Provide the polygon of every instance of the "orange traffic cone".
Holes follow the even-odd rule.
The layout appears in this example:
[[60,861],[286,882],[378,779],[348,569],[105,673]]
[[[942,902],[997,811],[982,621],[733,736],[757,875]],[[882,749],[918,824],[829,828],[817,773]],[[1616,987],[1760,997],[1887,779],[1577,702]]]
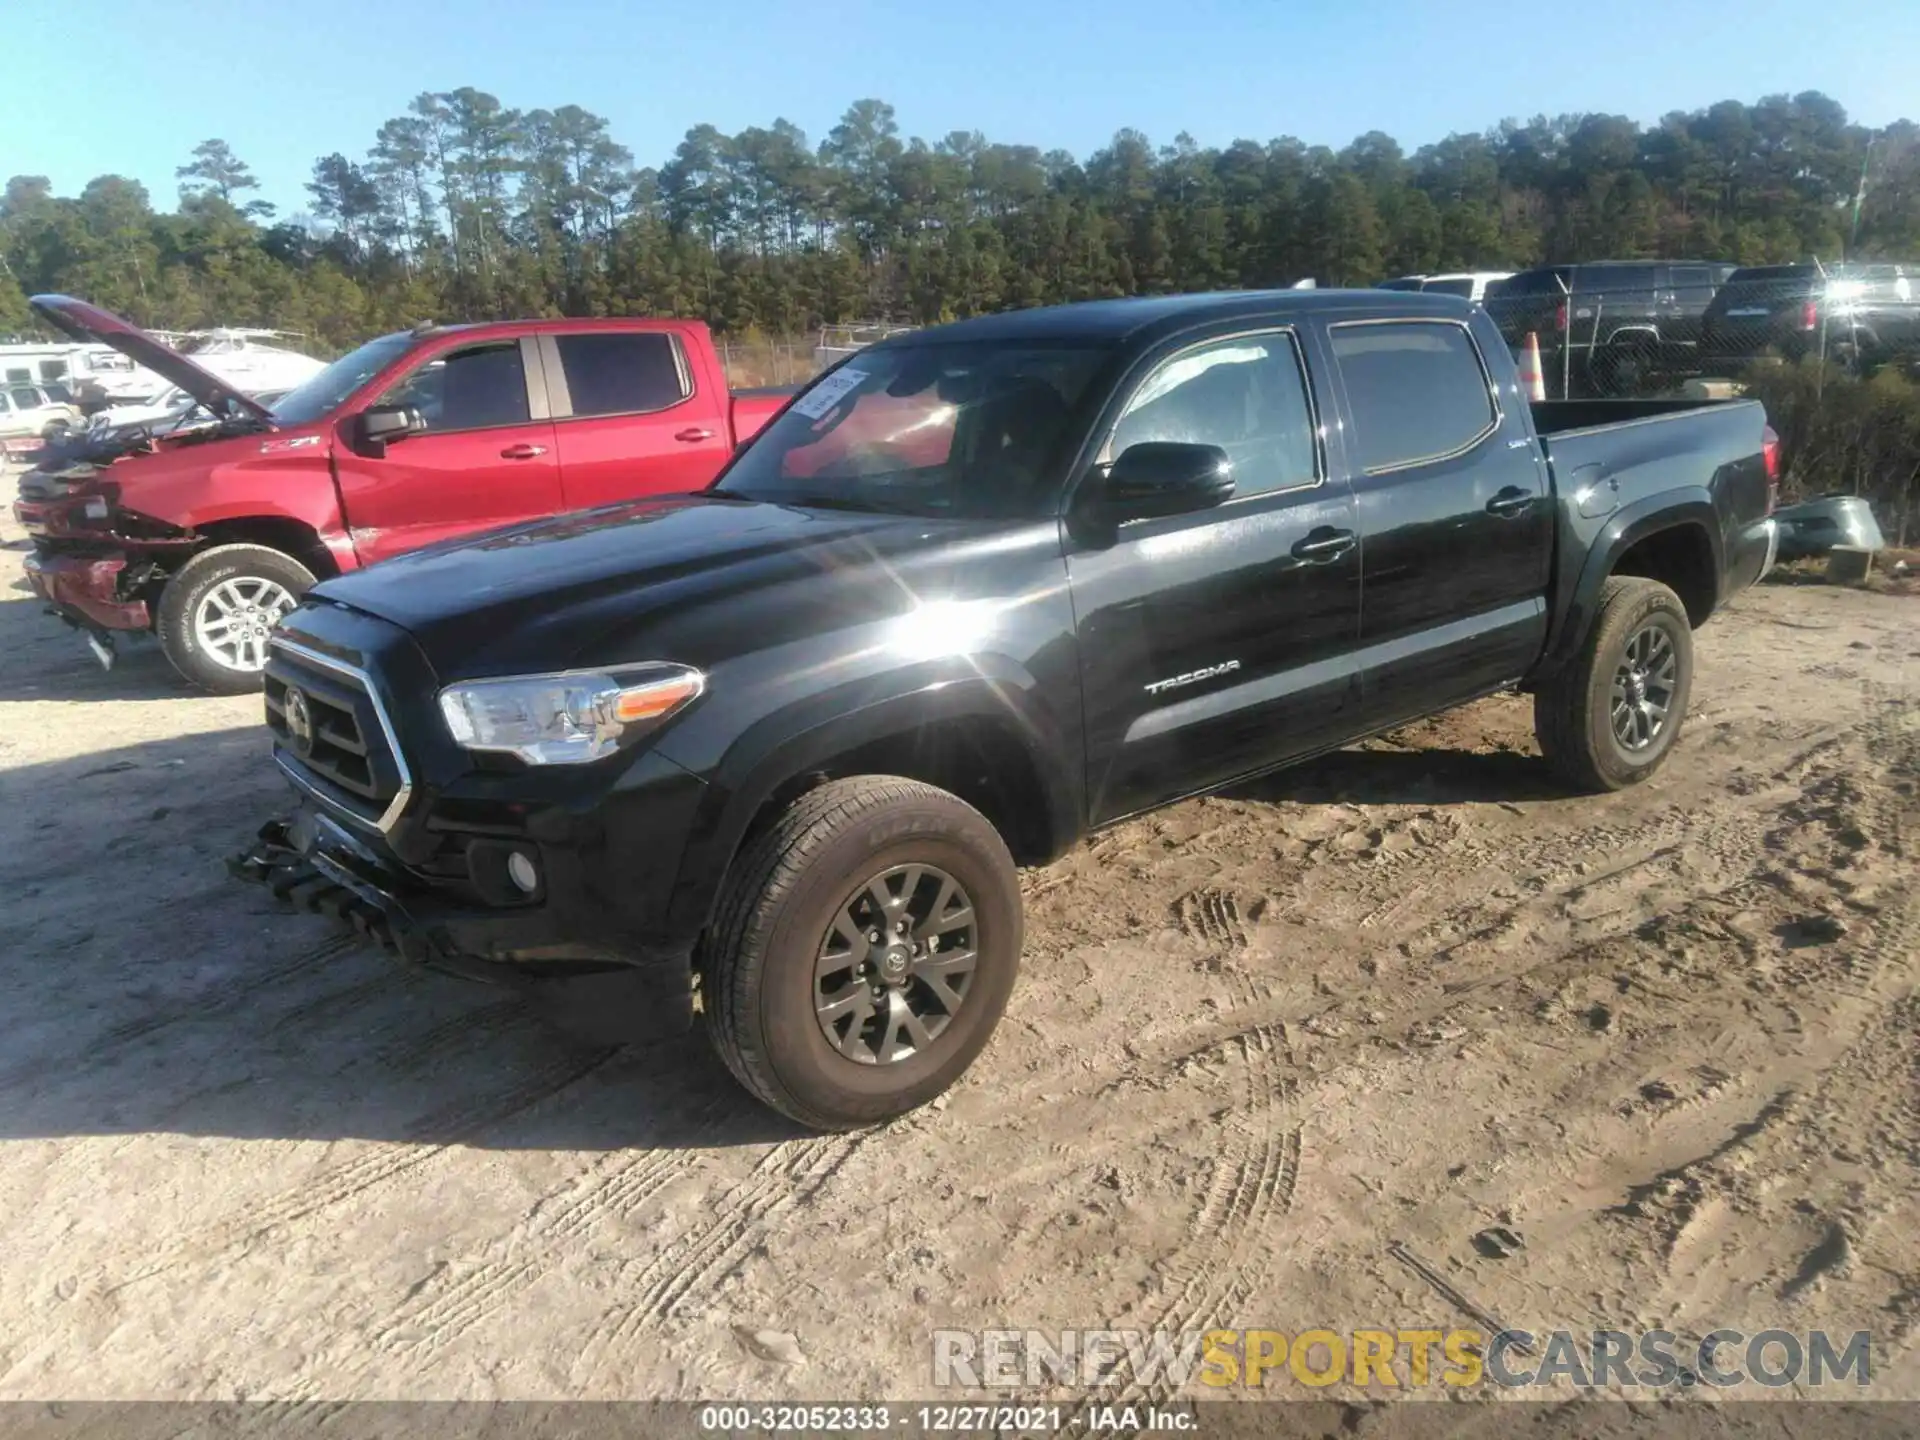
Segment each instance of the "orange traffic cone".
[[1544,378],[1544,373],[1537,332],[1528,332],[1519,365],[1519,378],[1531,401],[1545,401],[1547,397]]

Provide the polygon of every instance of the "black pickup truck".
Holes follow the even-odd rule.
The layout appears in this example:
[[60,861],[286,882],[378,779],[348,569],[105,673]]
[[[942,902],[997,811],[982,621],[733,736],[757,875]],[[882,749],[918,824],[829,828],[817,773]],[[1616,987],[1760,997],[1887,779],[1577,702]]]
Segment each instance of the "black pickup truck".
[[560,517],[413,554],[319,585],[275,633],[265,693],[276,758],[299,799],[234,866],[287,898],[350,920],[423,964],[519,987],[641,1037],[687,1027],[698,1008],[722,1057],[752,1094],[811,1127],[874,1123],[927,1101],[954,1081],[986,1043],[1013,991],[1023,939],[1016,867],[1047,864],[1096,828],[1506,688],[1531,690],[1545,759],[1573,788],[1600,791],[1645,780],[1671,752],[1690,698],[1695,629],[1773,562],[1773,442],[1757,403],[1527,402],[1494,322],[1462,299],[1414,294],[1292,291],[1107,301],[977,319],[893,338],[854,355],[799,394],[707,491]]
[[1530,334],[1537,336],[1549,393],[1564,396],[1630,397],[1698,373],[1701,321],[1720,287],[1737,268],[1728,262],[1664,261],[1612,261],[1541,266],[1489,284],[1484,303],[1516,353]]

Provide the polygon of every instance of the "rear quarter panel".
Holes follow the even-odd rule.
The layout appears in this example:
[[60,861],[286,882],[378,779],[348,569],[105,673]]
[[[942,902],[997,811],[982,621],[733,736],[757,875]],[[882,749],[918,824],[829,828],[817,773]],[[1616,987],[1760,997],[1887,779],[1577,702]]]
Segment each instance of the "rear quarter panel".
[[1768,514],[1769,488],[1761,446],[1766,413],[1757,401],[1735,401],[1668,409],[1622,422],[1554,432],[1550,420],[1541,440],[1552,466],[1559,510],[1552,624],[1548,637],[1547,665],[1563,663],[1577,647],[1591,623],[1600,588],[1622,554],[1639,541],[1673,526],[1696,526],[1704,532],[1713,556],[1716,607],[1757,577],[1765,555],[1763,522]]

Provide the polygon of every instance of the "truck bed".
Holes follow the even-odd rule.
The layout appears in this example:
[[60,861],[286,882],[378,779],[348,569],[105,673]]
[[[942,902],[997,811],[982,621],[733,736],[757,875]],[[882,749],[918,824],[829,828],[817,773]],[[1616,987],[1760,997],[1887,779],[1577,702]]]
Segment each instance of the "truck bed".
[[1738,403],[1722,400],[1650,398],[1646,399],[1586,399],[1530,401],[1535,431],[1543,437],[1579,430],[1597,429],[1636,421],[1665,418],[1680,414]]
[[[1623,500],[1669,486],[1709,484],[1728,457],[1759,456],[1766,416],[1758,401],[1663,400],[1533,401],[1531,408],[1536,431],[1553,468],[1557,486],[1577,489],[1581,480],[1617,479],[1625,492]],[[1759,519],[1763,508],[1749,518]]]

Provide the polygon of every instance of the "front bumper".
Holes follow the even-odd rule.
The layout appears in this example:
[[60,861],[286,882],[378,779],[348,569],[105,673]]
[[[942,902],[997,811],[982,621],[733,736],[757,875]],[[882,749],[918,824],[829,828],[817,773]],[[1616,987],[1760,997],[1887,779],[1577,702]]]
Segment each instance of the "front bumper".
[[688,953],[658,952],[617,955],[574,939],[583,927],[577,918],[551,903],[504,910],[452,897],[446,888],[426,881],[312,806],[302,803],[289,818],[264,825],[252,847],[228,862],[236,878],[266,887],[277,899],[335,920],[409,963],[514,990],[569,1030],[608,1044],[657,1039],[684,1033],[692,1024],[691,959]]
[[77,556],[36,553],[28,555],[24,567],[30,589],[66,620],[85,629],[146,630],[151,628],[150,608],[145,600],[128,595],[122,590],[129,561],[125,555]]

